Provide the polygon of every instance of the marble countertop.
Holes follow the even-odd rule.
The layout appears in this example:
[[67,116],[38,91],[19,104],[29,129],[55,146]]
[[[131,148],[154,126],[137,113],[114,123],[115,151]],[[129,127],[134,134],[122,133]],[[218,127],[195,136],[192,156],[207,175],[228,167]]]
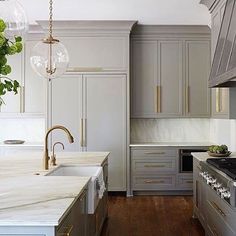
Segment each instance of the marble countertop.
[[72,204],[82,192],[86,186],[90,178],[88,177],[71,177],[59,176],[55,177],[51,176],[31,176],[30,178],[25,176],[26,177],[12,178],[1,180],[0,189],[0,226],[55,226],[59,225],[63,217],[73,204]]
[[[207,152],[195,152],[191,154],[193,155],[193,156],[197,161],[202,162],[206,161],[208,158],[215,158],[210,156],[209,156]],[[230,156],[230,158],[236,158],[236,153],[232,153]]]
[[[36,174],[45,175],[50,171],[56,168],[58,166],[49,166],[49,170],[43,170],[43,151],[35,151],[33,152],[21,152],[18,154],[16,154],[0,157],[0,181],[4,178],[20,176],[29,175],[31,176]],[[95,165],[100,166],[107,158],[110,152],[58,152],[56,155],[57,161],[57,165],[64,164],[74,164]]]
[[[80,195],[90,178],[88,177],[60,176],[44,176],[58,166],[50,167],[49,170],[43,170],[42,166],[43,152],[37,151],[31,153],[31,152],[16,154],[9,156],[0,157],[0,226],[57,226],[62,221],[63,217],[73,204],[76,199]],[[58,165],[62,164],[64,165],[69,164],[98,165],[102,165],[109,155],[109,152],[64,152],[62,153],[57,153],[57,161]],[[35,175],[36,173],[41,175]]]
[[146,142],[148,143],[142,142],[144,143],[134,143],[130,144],[130,147],[163,147],[186,147],[205,146],[210,146],[214,144],[210,142]]

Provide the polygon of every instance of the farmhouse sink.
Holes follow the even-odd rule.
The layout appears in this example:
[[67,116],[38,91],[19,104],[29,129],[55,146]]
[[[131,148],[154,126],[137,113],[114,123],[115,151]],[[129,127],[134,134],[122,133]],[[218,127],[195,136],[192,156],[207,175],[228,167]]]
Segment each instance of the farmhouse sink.
[[102,167],[98,166],[94,166],[74,165],[60,165],[55,169],[48,173],[47,176],[72,176],[87,177],[91,177],[91,178],[88,185],[88,214],[93,214],[95,211],[99,201],[99,196],[98,192],[99,188],[98,181],[103,179],[103,172]]

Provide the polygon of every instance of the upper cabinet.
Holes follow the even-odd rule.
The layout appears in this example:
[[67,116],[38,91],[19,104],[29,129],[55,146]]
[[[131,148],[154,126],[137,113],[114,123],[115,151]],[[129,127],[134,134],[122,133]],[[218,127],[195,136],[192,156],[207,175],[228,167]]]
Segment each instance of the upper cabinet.
[[32,26],[24,39],[24,46],[23,51],[19,54],[14,55],[8,57],[9,64],[12,66],[12,73],[8,76],[12,79],[16,79],[20,84],[20,88],[17,95],[12,94],[14,93],[4,95],[3,98],[6,104],[1,106],[0,117],[5,116],[25,116],[29,117],[34,116],[42,116],[45,114],[46,94],[46,81],[35,73],[31,67],[30,62],[30,58],[31,52],[33,48],[44,36],[42,32],[40,27],[36,27]]
[[210,67],[210,35],[209,28],[204,26],[137,26],[132,35],[131,50],[131,118],[153,118],[176,117],[210,117],[210,94],[207,86]]

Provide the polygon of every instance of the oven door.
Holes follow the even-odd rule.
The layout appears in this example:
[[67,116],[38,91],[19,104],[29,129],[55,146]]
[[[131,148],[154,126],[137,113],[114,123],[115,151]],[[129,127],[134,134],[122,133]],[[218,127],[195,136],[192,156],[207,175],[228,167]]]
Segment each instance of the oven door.
[[[192,157],[191,152],[180,152],[180,173],[189,173],[193,172],[193,155]],[[180,150],[183,151],[185,150]]]

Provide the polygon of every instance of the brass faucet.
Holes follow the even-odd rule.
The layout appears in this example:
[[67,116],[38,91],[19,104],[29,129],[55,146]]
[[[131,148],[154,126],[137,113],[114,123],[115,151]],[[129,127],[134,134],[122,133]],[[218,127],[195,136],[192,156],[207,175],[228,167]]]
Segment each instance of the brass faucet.
[[53,144],[53,152],[51,157],[50,162],[52,166],[56,166],[56,164],[57,166],[56,161],[55,146],[60,144],[62,147],[64,151],[64,144],[60,142],[57,142]]
[[48,148],[48,137],[50,133],[51,132],[56,129],[60,129],[66,132],[67,133],[69,142],[72,143],[74,142],[73,136],[71,134],[68,129],[63,126],[57,125],[55,126],[54,126],[48,130],[45,136],[45,147],[43,161],[43,166],[45,170],[48,170],[49,166],[49,162],[48,164],[50,157],[49,159]]

